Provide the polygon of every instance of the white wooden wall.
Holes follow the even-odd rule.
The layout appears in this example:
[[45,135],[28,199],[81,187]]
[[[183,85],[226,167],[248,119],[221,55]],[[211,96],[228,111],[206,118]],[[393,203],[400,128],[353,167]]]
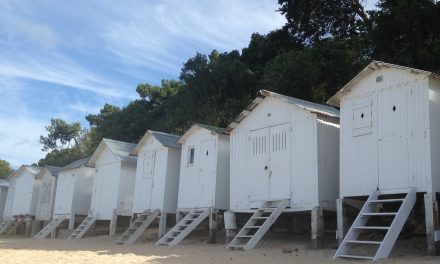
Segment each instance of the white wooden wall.
[[[290,174],[284,183],[290,185],[290,197],[285,197],[291,199],[290,208],[291,211],[299,211],[310,210],[314,207],[319,205],[318,184],[318,152],[317,115],[298,108],[298,107],[271,97],[267,97],[231,132],[231,155],[230,159],[231,165],[231,209],[237,211],[245,211],[260,206],[263,201],[252,201],[249,197],[249,189],[253,179],[249,172],[253,166],[261,166],[261,164],[247,164],[247,154],[249,135],[250,131],[267,127],[276,126],[282,124],[289,124],[291,131],[289,134],[289,143],[290,153],[289,162],[284,162],[285,166],[289,166]],[[332,176],[322,177],[322,184],[333,184],[331,181],[337,176],[334,167],[337,167],[337,157],[330,162],[336,162],[331,172]],[[338,151],[336,145],[326,145],[326,152],[337,156]],[[329,140],[338,142],[337,133],[328,134]],[[277,196],[276,189],[270,195]],[[325,199],[330,200],[331,191]],[[279,197],[285,195],[280,193]]]
[[55,197],[56,185],[56,177],[52,176],[49,171],[45,170],[45,171],[40,180],[41,187],[39,192],[36,212],[35,219],[39,221],[50,221],[52,218],[54,202]]
[[78,168],[66,170],[59,172],[57,183],[57,189],[55,198],[54,215],[70,215],[72,212],[79,215],[87,215],[91,205],[91,199],[93,184],[93,179],[95,172],[95,168],[81,167]]
[[132,215],[133,202],[134,186],[136,178],[136,162],[132,162],[124,161],[121,167],[121,174],[119,180],[119,191],[117,209],[117,215],[130,216]]
[[[340,196],[367,196],[378,187],[384,192],[399,193],[405,186],[405,179],[401,179],[402,175],[408,175],[408,182],[406,187],[417,187],[417,191],[422,192],[430,189],[431,166],[430,155],[428,87],[428,78],[422,74],[415,74],[392,68],[382,68],[369,75],[355,85],[352,91],[344,96],[341,100],[340,169]],[[405,145],[400,143],[392,144],[388,147],[379,147],[382,140],[379,135],[378,126],[382,126],[382,130],[388,127],[393,128],[400,127],[390,134],[402,134],[395,137],[401,140],[407,140],[407,150],[399,149],[392,149]],[[407,111],[407,125],[403,125],[400,118],[389,118],[387,113],[392,110],[393,104],[399,105],[397,111]],[[356,121],[363,112],[371,120],[361,121]],[[395,164],[389,161],[408,159],[404,164]],[[382,82],[376,82],[376,78],[382,78]],[[394,102],[400,98],[404,98],[398,103]],[[380,101],[382,109],[378,107]]]
[[4,214],[5,218],[10,218],[16,215],[31,215],[35,216],[37,199],[38,197],[38,190],[39,186],[38,181],[35,180],[35,176],[25,169],[24,171],[10,180],[10,187],[7,195],[7,199]]
[[431,78],[429,80],[429,102],[430,124],[430,132],[431,154],[431,166],[432,184],[433,192],[440,192],[440,129],[440,80]]
[[[224,162],[224,157],[225,141],[219,142],[219,138],[217,134],[205,129],[198,129],[186,138],[182,148],[180,168],[179,193],[178,198],[178,209],[184,209],[208,207],[213,207],[217,209],[226,209],[229,207],[224,205],[227,200],[228,193],[224,185],[217,185],[217,177],[227,178],[228,174],[223,171],[228,165],[227,163],[219,164],[219,144],[222,144],[222,159]],[[209,168],[206,163],[201,161],[202,156],[207,154],[201,150],[203,144],[207,144],[207,142],[214,147],[208,154],[211,161]],[[189,146],[195,148],[194,164],[188,165]],[[222,165],[222,169],[219,175],[218,167]]]

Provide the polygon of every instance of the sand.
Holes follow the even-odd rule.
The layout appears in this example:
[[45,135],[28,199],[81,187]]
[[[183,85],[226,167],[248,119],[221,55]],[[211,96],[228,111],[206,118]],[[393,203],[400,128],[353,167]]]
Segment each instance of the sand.
[[[116,245],[114,242],[116,238],[111,238],[107,236],[89,237],[78,240],[53,239],[35,240],[16,237],[8,238],[0,238],[0,264],[19,263],[92,263],[96,264],[121,263],[215,263],[250,263],[254,264],[283,263],[370,263],[363,261],[352,261],[342,260],[332,261],[332,257],[335,251],[333,241],[326,243],[327,249],[315,250],[310,250],[307,241],[301,241],[301,238],[289,237],[280,238],[280,235],[269,235],[253,250],[247,252],[226,250],[223,243],[215,245],[206,245],[205,235],[193,235],[179,246],[173,247],[154,247],[154,238],[144,239],[132,245]],[[425,256],[425,249],[417,246],[425,244],[423,238],[399,241],[390,258],[383,263],[417,263],[440,263],[440,257],[433,257]]]

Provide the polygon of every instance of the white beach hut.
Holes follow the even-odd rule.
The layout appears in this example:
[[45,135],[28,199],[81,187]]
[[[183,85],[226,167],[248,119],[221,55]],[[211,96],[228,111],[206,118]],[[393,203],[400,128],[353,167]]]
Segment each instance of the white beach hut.
[[9,178],[9,186],[4,213],[4,220],[0,227],[0,235],[8,235],[13,233],[22,223],[26,222],[26,236],[30,234],[32,221],[35,217],[40,186],[40,182],[36,178],[41,169],[40,167],[34,166],[22,165],[19,169],[13,172]]
[[[208,242],[212,243],[216,242],[217,222],[217,213],[221,210],[229,210],[229,137],[222,128],[199,124],[195,124],[178,140],[182,145],[182,152],[180,166],[179,195],[178,194],[177,214],[180,221],[166,234],[157,242],[157,245],[176,245],[181,241],[205,219],[209,216],[209,238]],[[182,218],[181,219],[181,215],[186,215]]]
[[40,239],[44,238],[51,233],[66,220],[69,221],[68,230],[73,230],[75,222],[75,220],[80,219],[87,216],[90,208],[93,183],[93,179],[96,169],[85,166],[89,158],[82,159],[77,160],[59,169],[58,173],[54,203],[52,221],[43,228],[34,238],[36,239]]
[[0,225],[3,221],[4,210],[5,208],[9,183],[7,180],[1,179],[0,180]]
[[[339,106],[341,110],[340,163],[340,200],[338,200],[338,234],[341,244],[336,256],[370,258],[374,260],[388,257],[393,246],[416,201],[416,193],[425,193],[426,226],[429,252],[435,252],[434,234],[436,197],[440,191],[440,137],[440,76],[433,73],[377,61],[373,61],[328,101],[331,105]],[[351,197],[368,197],[367,201],[344,239],[342,206],[343,200]],[[377,248],[376,254],[369,256],[352,256],[350,249],[354,243],[374,244]],[[383,219],[391,216],[393,221],[385,227],[365,227],[370,217]],[[360,241],[360,235],[366,232],[383,232],[384,236],[381,241]],[[384,209],[378,213],[375,204],[387,204],[395,203],[395,211],[389,212]]]
[[257,98],[225,129],[230,133],[231,143],[231,211],[242,213],[253,213],[251,218],[227,247],[234,249],[252,249],[282,212],[299,212],[310,211],[312,216],[311,235],[313,243],[323,235],[323,210],[335,211],[335,201],[338,195],[339,111],[334,108],[282,95],[261,89]]
[[68,239],[77,239],[83,236],[97,220],[101,220],[110,221],[110,236],[115,235],[116,227],[117,217],[122,216],[131,217],[133,200],[134,186],[136,175],[136,157],[130,155],[136,145],[135,144],[107,139],[103,139],[86,164],[90,167],[95,167],[96,173],[94,177],[91,201],[90,213],[78,227],[74,230]]
[[57,181],[58,172],[61,167],[49,166],[44,166],[40,171],[36,177],[36,179],[40,181],[40,189],[37,201],[37,205],[35,219],[37,221],[42,221],[44,222],[51,221],[52,217],[54,204],[56,187]]
[[179,179],[181,149],[181,145],[176,141],[180,138],[175,135],[148,130],[134,149],[131,154],[138,157],[132,212],[134,220],[128,229],[122,235],[117,242],[123,244],[130,244],[135,242],[155,219],[159,217],[159,230],[158,234],[159,238],[163,235],[166,227],[167,214],[176,214]]

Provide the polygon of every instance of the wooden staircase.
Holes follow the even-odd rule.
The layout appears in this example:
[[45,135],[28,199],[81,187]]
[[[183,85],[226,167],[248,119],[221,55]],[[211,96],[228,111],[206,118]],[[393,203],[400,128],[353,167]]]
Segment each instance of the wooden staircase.
[[211,209],[207,208],[205,209],[193,209],[167,233],[156,243],[156,246],[161,245],[174,246],[178,244],[198,226],[203,220],[207,218]]
[[[375,261],[386,258],[388,257],[412,209],[416,201],[416,192],[414,188],[411,188],[402,198],[386,199],[379,199],[380,192],[376,191],[370,195],[338,249],[333,259],[340,257],[343,258],[366,259]],[[355,255],[351,254],[352,248],[355,245],[361,245],[373,247],[376,247],[375,254],[370,256],[364,255]],[[389,203],[400,204],[398,211],[392,212],[377,212],[375,209],[378,204],[391,204]],[[368,220],[374,217],[377,218],[392,218],[392,221],[390,225],[378,226],[367,225]],[[382,233],[383,236],[383,240],[362,240],[360,237],[367,234],[373,235]]]
[[118,244],[133,244],[142,234],[148,226],[150,226],[154,221],[160,214],[160,210],[157,209],[152,212],[149,210],[145,211],[137,217],[135,221],[131,223],[129,227],[119,238],[116,242]]
[[262,206],[256,211],[227,247],[227,248],[231,249],[235,249],[248,250],[254,248],[255,246],[278,218],[285,209],[289,204],[289,200],[279,200],[275,201],[268,201],[264,202]]
[[26,216],[17,216],[12,219],[3,221],[1,225],[0,226],[0,237],[1,235],[5,235],[7,236],[12,234],[16,229],[26,218]]
[[67,219],[66,217],[56,217],[34,236],[33,239],[43,239],[45,238],[57,228],[63,221]]
[[79,239],[83,237],[90,228],[96,221],[97,219],[97,215],[88,215],[83,221],[72,233],[68,238],[69,239]]

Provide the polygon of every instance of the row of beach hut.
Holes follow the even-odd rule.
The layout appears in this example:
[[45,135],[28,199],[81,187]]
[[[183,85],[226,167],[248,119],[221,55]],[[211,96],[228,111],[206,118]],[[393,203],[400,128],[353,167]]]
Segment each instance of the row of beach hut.
[[[440,190],[440,76],[433,73],[377,61],[373,61],[328,101],[330,107],[262,90],[251,104],[225,129],[195,123],[182,137],[155,131],[147,131],[137,145],[104,138],[90,158],[76,161],[64,167],[39,167],[23,165],[9,177],[8,181],[0,181],[0,215],[3,221],[0,227],[0,235],[14,234],[24,224],[24,233],[37,239],[56,236],[65,227],[68,239],[79,239],[89,231],[105,223],[111,237],[117,233],[118,222],[126,223],[126,229],[116,241],[121,244],[133,244],[154,222],[158,221],[158,245],[177,245],[206,220],[209,227],[208,242],[216,242],[219,219],[223,219],[229,243],[227,249],[252,249],[282,214],[310,213],[310,239],[316,247],[324,235],[324,221],[331,211],[337,217],[337,237],[340,245],[334,257],[377,259],[387,258],[397,238],[419,199],[424,206],[426,234],[429,253],[434,254],[440,237],[438,203]],[[358,207],[358,215],[350,221],[346,213],[346,206]],[[373,248],[374,255],[356,254],[359,245]],[[171,215],[176,215],[176,225],[167,223]],[[238,227],[238,214],[246,220]]]

